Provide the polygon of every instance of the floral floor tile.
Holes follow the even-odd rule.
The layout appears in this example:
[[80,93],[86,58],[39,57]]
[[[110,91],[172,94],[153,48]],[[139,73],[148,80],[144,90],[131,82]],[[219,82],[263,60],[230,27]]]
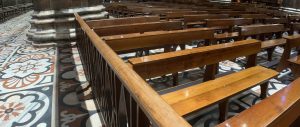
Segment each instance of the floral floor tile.
[[44,49],[36,49],[34,53],[33,49],[29,54],[27,49],[32,49],[34,48],[27,46],[29,47],[22,47],[17,50],[3,67],[1,72],[0,73],[0,93],[9,92],[37,87],[47,85],[53,85],[54,82],[56,61],[56,52],[52,47]]
[[4,94],[0,94],[0,126],[4,127],[27,126],[39,126],[43,125],[43,127],[51,126],[51,118],[52,94],[53,90],[52,86],[44,86],[46,87],[41,87],[37,88],[14,92]]

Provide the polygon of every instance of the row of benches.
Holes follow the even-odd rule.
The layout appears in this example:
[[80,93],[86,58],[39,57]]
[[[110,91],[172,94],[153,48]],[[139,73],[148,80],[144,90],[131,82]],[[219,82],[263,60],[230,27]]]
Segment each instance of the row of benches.
[[[165,48],[165,53],[128,59],[128,65],[131,67],[144,79],[148,79],[169,74],[173,74],[173,81],[177,86],[166,90],[160,91],[162,97],[167,103],[171,105],[178,114],[184,116],[204,108],[213,104],[219,104],[220,112],[220,121],[226,120],[227,106],[229,98],[253,87],[257,85],[261,85],[261,97],[265,99],[268,86],[268,80],[278,75],[278,72],[260,66],[256,66],[256,56],[258,52],[267,49],[270,57],[276,46],[285,46],[285,52],[282,58],[283,64],[280,64],[281,69],[288,67],[288,61],[290,52],[292,48],[300,46],[300,44],[294,42],[300,42],[299,36],[291,36],[282,38],[282,33],[286,31],[284,24],[252,24],[254,19],[205,19],[206,23],[205,28],[194,28],[184,29],[181,21],[160,21],[160,17],[156,16],[149,16],[145,17],[139,17],[112,19],[105,20],[89,21],[87,23],[116,53],[126,53],[136,51],[143,51],[158,48]],[[225,60],[231,60],[243,56],[247,56],[248,60],[246,66],[248,69],[216,79],[218,63]],[[198,84],[194,84],[193,86],[179,85],[177,80],[178,72],[182,72],[189,69],[196,68],[202,66],[206,66],[204,78],[204,83]],[[233,43],[221,43],[215,40],[227,38],[227,36],[220,38],[216,32],[218,30],[225,30],[237,25],[238,31],[233,37],[237,41]],[[206,46],[185,50],[185,45],[192,41],[204,40]],[[181,51],[170,52],[170,46],[181,45]],[[289,60],[291,65],[297,65],[300,63],[294,58]],[[245,40],[248,36],[258,40]],[[220,23],[213,23],[218,21]]]
[[0,8],[0,22],[6,21],[7,20],[15,16],[26,12],[32,9],[33,8],[33,4],[32,3],[29,3],[25,4],[20,4],[13,6],[11,6]]
[[[174,40],[172,41],[164,41],[165,44],[172,43],[178,38],[185,39],[184,36],[175,35],[178,34],[186,33],[188,37],[185,37],[191,41],[193,40],[199,40],[204,39],[209,40],[210,43],[215,43],[216,40],[228,39],[232,39],[241,40],[246,38],[250,36],[255,38],[259,38],[264,42],[261,49],[267,49],[272,48],[272,45],[281,45],[285,43],[281,38],[280,34],[286,31],[286,30],[282,24],[251,25],[252,23],[252,19],[206,19],[207,23],[206,26],[210,29],[204,28],[200,28],[190,29],[179,31],[174,31],[172,32],[167,30],[178,30],[183,29],[181,22],[175,21],[159,21],[159,18],[154,16],[150,16],[146,17],[125,18],[130,25],[120,25],[105,27],[105,22],[110,22],[103,20],[98,24],[102,24],[103,27],[98,27],[94,20],[87,23],[93,25],[92,27],[97,34],[101,36],[116,35],[116,36],[103,37],[110,46],[117,52],[124,52],[133,50],[129,48],[147,48],[147,45],[138,42],[144,38],[148,38],[154,34],[158,35],[152,38],[163,38],[160,36],[172,35]],[[249,25],[237,27],[238,28],[237,32],[214,34],[216,30],[224,30],[231,31],[233,26],[238,25]],[[126,35],[118,36],[118,34],[134,33],[141,33],[151,31],[156,31],[159,30],[166,30],[168,31],[151,32],[143,34],[140,38],[140,34],[130,34]],[[271,40],[264,40],[268,37],[273,37],[272,33],[277,33],[277,37],[278,39],[270,41]],[[202,34],[202,36],[197,36],[203,29],[207,29],[206,33],[210,32],[210,35],[206,34]],[[269,54],[269,62],[271,59],[272,53],[274,49],[270,49]],[[139,23],[140,19],[143,19],[149,21],[146,23]],[[258,29],[259,27],[265,31],[258,31],[260,33],[256,33]],[[152,42],[148,47],[156,45]],[[185,43],[186,40],[182,40],[182,42],[176,42],[179,43]],[[135,22],[135,24],[130,24],[129,21]],[[194,38],[192,38],[192,32],[194,32]],[[124,43],[126,42],[131,43],[131,44]],[[142,41],[146,43],[148,41]],[[114,30],[117,28],[119,30]],[[201,31],[197,33],[196,31]],[[120,21],[123,19],[119,19]],[[267,36],[269,34],[272,35]],[[122,41],[122,43],[119,42]]]
[[270,10],[263,8],[257,8],[258,5],[246,4],[248,5],[243,5],[232,3],[227,3],[229,4],[216,6],[213,3],[212,6],[208,6],[208,4],[204,4],[204,2],[199,2],[196,4],[191,5],[189,4],[185,5],[181,4],[174,4],[166,2],[167,3],[161,2],[145,2],[142,4],[138,3],[140,4],[129,2],[122,2],[120,3],[113,3],[106,5],[108,13],[109,11],[113,16],[120,17],[125,17],[139,15],[151,15],[156,14],[164,16],[166,15],[166,12],[177,12],[188,11],[196,13],[201,13],[222,14],[228,14],[231,16],[238,16],[241,14],[253,14],[251,13],[266,14],[273,16],[285,17],[289,14],[285,12],[277,10]]

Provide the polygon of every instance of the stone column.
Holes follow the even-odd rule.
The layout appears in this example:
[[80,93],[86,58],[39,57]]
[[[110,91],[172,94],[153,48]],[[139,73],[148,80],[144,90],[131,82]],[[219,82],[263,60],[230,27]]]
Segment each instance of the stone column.
[[33,0],[34,8],[34,12],[32,16],[31,24],[31,28],[28,33],[28,38],[35,44],[42,44],[57,43],[59,44],[65,42],[71,42],[76,38],[74,21],[75,19],[73,13],[78,12],[83,18],[88,20],[99,19],[107,18],[108,13],[104,10],[105,8],[100,0]]

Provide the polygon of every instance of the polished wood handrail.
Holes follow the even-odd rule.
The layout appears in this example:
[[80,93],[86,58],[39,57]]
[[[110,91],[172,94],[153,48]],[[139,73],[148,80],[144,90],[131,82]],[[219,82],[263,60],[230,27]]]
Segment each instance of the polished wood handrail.
[[158,93],[151,88],[139,75],[126,64],[123,61],[97,34],[93,31],[77,13],[75,13],[75,17],[81,28],[86,34],[98,51],[103,57],[111,67],[116,74],[118,76],[125,87],[130,93],[130,94],[141,108],[147,116],[155,126],[168,127],[191,127],[191,125],[174,111],[158,94]]

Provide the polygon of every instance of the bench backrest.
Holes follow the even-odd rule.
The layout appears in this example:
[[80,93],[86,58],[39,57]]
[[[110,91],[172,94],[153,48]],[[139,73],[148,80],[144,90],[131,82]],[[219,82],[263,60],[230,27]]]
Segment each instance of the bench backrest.
[[299,90],[300,92],[300,79],[297,79],[286,87],[255,105],[226,121],[217,126],[218,127],[240,127],[244,126],[251,127],[287,127],[292,125],[292,127],[300,126],[299,122],[300,112],[300,95]]
[[263,34],[274,33],[281,32],[285,31],[284,26],[283,24],[266,24],[264,25],[252,25],[242,26],[238,27],[240,28],[240,36],[249,36]]
[[232,43],[221,44],[190,49],[173,52],[165,53],[137,58],[129,59],[129,62],[132,66],[135,71],[142,77],[146,79],[167,74],[173,73],[206,65],[209,65],[217,63],[221,61],[232,59],[242,56],[249,56],[254,54],[256,55],[260,50],[261,46],[261,42],[257,40],[246,40]]
[[112,36],[105,38],[104,39],[109,46],[115,51],[119,53],[123,53],[127,52],[136,51],[145,48],[153,48],[166,46],[178,44],[184,44],[191,41],[196,40],[209,39],[213,39],[214,37],[214,29],[206,28],[194,28],[192,29],[179,30],[171,31],[161,31],[149,32],[141,34],[131,34],[119,36]]
[[100,37],[105,36],[118,35],[122,34],[137,33],[142,33],[152,31],[156,31],[167,30],[165,31],[172,30],[178,30],[182,29],[182,22],[178,21],[160,21],[162,22],[158,22],[140,23],[124,25],[117,25],[105,27],[95,28],[93,29]]
[[253,20],[249,18],[232,18],[228,19],[207,19],[206,22],[207,27],[215,27],[226,26],[230,27],[238,25],[248,25],[253,23]]
[[133,17],[123,18],[109,19],[95,20],[87,21],[87,23],[91,28],[102,27],[117,25],[130,24],[139,23],[152,22],[156,22],[160,21],[160,17],[158,16],[141,16],[139,17]]
[[230,16],[226,14],[200,14],[198,15],[185,15],[184,18],[184,22],[186,23],[191,22],[204,21],[206,19],[220,19],[227,18]]

